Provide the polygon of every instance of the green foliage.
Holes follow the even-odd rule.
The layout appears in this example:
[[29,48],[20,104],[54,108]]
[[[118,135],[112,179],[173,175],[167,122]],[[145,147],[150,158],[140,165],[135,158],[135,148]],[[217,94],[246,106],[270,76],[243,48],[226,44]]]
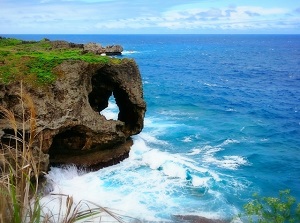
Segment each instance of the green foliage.
[[296,204],[296,199],[290,195],[290,190],[284,190],[279,192],[279,198],[275,197],[261,197],[257,194],[254,194],[254,200],[244,205],[245,213],[240,215],[241,218],[245,216],[248,222],[253,223],[299,223],[300,221],[300,203]]
[[7,56],[11,53],[8,51],[0,51],[0,58],[3,59],[5,59],[3,58]]
[[56,78],[55,74],[53,73],[52,72],[53,67],[54,67],[60,64],[61,62],[62,61],[58,59],[54,59],[50,60],[42,57],[35,57],[28,61],[26,65],[29,68],[28,71],[27,71],[29,75],[33,75],[37,77],[37,82],[40,84],[45,84],[54,82]]
[[14,46],[22,43],[22,40],[20,40],[13,38],[0,38],[0,47],[9,46]]
[[121,63],[122,60],[105,56],[96,55],[91,53],[83,53],[82,49],[76,48],[62,49],[64,48],[56,49],[52,49],[51,42],[44,39],[38,42],[32,41],[25,41],[9,38],[0,38],[0,82],[6,84],[16,80],[23,80],[23,81],[31,84],[46,85],[53,83],[56,79],[58,74],[53,71],[53,69],[64,61],[69,60],[77,61],[78,60],[84,61],[90,63],[100,63],[105,64],[112,63],[114,64]]

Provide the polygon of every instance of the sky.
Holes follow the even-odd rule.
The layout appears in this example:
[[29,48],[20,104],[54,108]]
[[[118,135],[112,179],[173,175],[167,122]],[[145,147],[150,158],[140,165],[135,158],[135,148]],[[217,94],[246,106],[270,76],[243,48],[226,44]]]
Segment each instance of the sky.
[[300,0],[126,0],[15,0],[0,0],[0,34],[300,34]]

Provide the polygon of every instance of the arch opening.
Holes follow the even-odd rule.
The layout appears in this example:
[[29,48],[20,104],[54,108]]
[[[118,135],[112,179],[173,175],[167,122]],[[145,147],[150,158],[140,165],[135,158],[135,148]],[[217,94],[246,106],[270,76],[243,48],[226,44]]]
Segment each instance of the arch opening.
[[106,108],[101,111],[100,112],[101,115],[106,116],[104,117],[108,120],[118,120],[118,116],[120,111],[119,112],[119,108],[117,104],[116,103],[115,99],[113,95],[111,95],[108,100],[108,106]]
[[114,80],[111,73],[107,73],[103,70],[99,70],[91,79],[92,89],[88,96],[89,98],[89,102],[93,110],[100,114],[105,116],[107,120],[118,120],[124,122],[125,126],[124,131],[129,135],[133,132],[138,132],[142,128],[140,124],[140,117],[139,112],[137,106],[133,102],[131,98],[130,92],[127,92],[127,90],[122,88],[122,84],[119,83],[119,80]]

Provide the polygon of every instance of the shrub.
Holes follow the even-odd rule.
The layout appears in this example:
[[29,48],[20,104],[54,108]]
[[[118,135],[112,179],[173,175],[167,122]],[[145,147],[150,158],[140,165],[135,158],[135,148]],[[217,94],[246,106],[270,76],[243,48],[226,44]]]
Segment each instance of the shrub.
[[253,195],[254,199],[248,203],[244,205],[244,213],[239,216],[245,218],[248,222],[252,223],[256,222],[261,223],[300,223],[300,203],[296,204],[296,199],[290,195],[290,190],[286,189],[288,190],[283,190],[279,192],[279,197],[261,197],[257,194]]

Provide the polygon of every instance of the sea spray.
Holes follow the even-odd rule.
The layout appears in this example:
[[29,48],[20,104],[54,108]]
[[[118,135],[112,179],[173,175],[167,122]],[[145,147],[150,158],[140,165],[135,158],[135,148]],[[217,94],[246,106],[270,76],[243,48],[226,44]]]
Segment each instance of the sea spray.
[[[148,147],[146,139],[150,139],[152,145],[156,140],[158,148],[162,142],[151,137],[144,133],[142,136],[136,136],[130,154],[129,158],[114,166],[108,167],[95,172],[85,173],[79,171],[74,167],[70,167],[62,168],[52,167],[47,177],[48,181],[52,183],[53,189],[52,194],[67,194],[74,197],[74,201],[87,200],[121,213],[137,218],[141,216],[146,220],[170,220],[173,215],[180,214],[186,215],[191,214],[212,217],[212,212],[215,218],[224,218],[229,212],[233,213],[237,212],[235,208],[227,204],[226,198],[218,191],[220,187],[226,186],[227,179],[215,172],[200,166],[191,159],[180,154],[171,154],[167,152],[163,152],[156,148]],[[44,197],[45,206],[52,204]],[[55,209],[55,207],[49,207],[49,209]],[[222,208],[218,208],[221,204]]]

